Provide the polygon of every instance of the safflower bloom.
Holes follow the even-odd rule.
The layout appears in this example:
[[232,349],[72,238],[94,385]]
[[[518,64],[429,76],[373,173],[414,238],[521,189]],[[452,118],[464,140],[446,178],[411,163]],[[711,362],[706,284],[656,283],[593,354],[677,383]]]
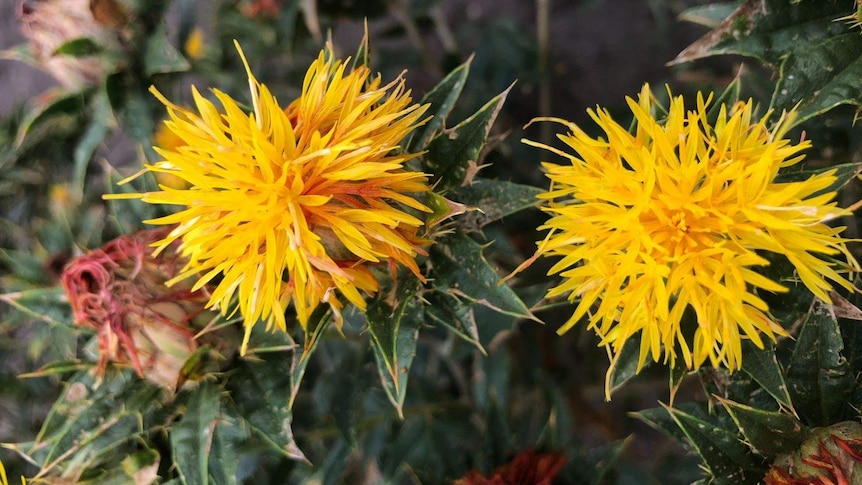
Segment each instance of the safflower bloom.
[[[587,314],[587,326],[596,332],[611,355],[612,367],[626,341],[640,333],[639,371],[647,358],[675,365],[679,353],[688,369],[700,367],[708,358],[712,365],[734,370],[741,366],[741,339],[746,338],[762,348],[764,335],[772,340],[787,333],[768,313],[768,307],[757,292],[785,292],[787,287],[758,273],[757,269],[769,264],[761,253],[779,253],[792,263],[802,283],[819,298],[829,303],[829,280],[851,290],[853,285],[824,256],[844,255],[850,268],[858,268],[837,228],[827,226],[827,221],[850,213],[834,204],[835,192],[824,192],[836,179],[832,169],[799,182],[775,181],[780,169],[799,163],[810,141],[792,142],[784,138],[793,112],[767,129],[768,115],[754,122],[752,102],[735,104],[729,111],[723,104],[713,125],[706,118],[710,100],[698,95],[696,109],[686,112],[682,97],[672,97],[666,119],[660,123],[651,113],[656,104],[647,84],[636,100],[626,99],[637,123],[634,133],[616,123],[605,109],[587,111],[605,134],[595,139],[572,123],[552,118],[568,127],[572,133],[558,136],[574,154],[526,139],[527,144],[549,150],[569,160],[570,164],[543,163],[551,182],[549,191],[540,196],[552,217],[540,228],[550,230],[532,259],[542,255],[562,257],[548,272],[562,276],[562,283],[548,291],[548,297],[567,295],[570,301],[580,300],[571,318],[557,332],[563,334]],[[688,309],[696,321],[692,341],[685,337],[681,322]]]
[[307,70],[300,97],[283,110],[268,89],[255,79],[240,49],[249,79],[254,112],[246,113],[225,92],[213,90],[224,111],[192,89],[197,113],[175,105],[155,90],[151,90],[168,109],[167,127],[184,141],[175,148],[154,147],[165,160],[145,167],[154,173],[170,173],[188,182],[188,189],[161,185],[158,192],[112,196],[116,198],[139,198],[151,204],[175,204],[186,208],[146,223],[178,226],[154,246],[161,249],[180,239],[180,252],[190,260],[181,273],[167,284],[200,274],[195,290],[221,275],[209,303],[227,314],[232,298],[238,295],[238,305],[246,330],[244,352],[252,326],[259,320],[284,331],[286,327],[285,310],[291,301],[303,329],[316,305],[327,302],[340,322],[341,296],[360,309],[366,308],[362,293],[374,294],[379,284],[369,265],[387,261],[393,269],[398,262],[422,278],[415,259],[428,241],[417,234],[422,221],[407,210],[430,211],[410,194],[428,191],[425,174],[404,169],[404,163],[418,154],[397,151],[404,138],[425,121],[422,116],[427,107],[413,104],[401,77],[383,86],[379,76],[373,78],[365,65],[348,72],[347,62],[337,61],[329,45]]

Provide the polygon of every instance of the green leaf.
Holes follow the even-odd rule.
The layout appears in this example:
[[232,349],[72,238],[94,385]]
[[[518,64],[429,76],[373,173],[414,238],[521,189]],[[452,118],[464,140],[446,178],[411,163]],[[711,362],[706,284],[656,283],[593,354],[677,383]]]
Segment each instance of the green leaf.
[[737,433],[718,427],[712,423],[704,420],[678,409],[665,406],[667,411],[685,435],[688,443],[693,446],[707,468],[714,477],[737,480],[737,483],[758,483],[759,479],[763,477],[765,470],[760,469],[759,464],[751,454],[749,448],[738,439]]
[[369,56],[370,56],[368,37],[366,33],[357,49],[356,55],[354,56],[352,68],[354,71],[360,67],[368,67],[370,62]]
[[432,175],[432,182],[436,187],[437,191],[442,192],[453,190],[467,182],[468,172],[477,170],[480,156],[484,147],[493,124],[512,86],[493,98],[471,116],[454,127],[446,130],[432,139],[427,146],[427,152],[423,157],[423,169]]
[[434,292],[424,296],[429,303],[424,307],[425,315],[430,319],[447,327],[459,337],[476,347],[484,355],[488,354],[482,345],[478,330],[478,326],[471,305],[465,304],[456,297],[443,292]]
[[70,326],[72,322],[71,309],[63,289],[59,287],[42,288],[4,294],[0,294],[0,301],[8,304],[23,313],[44,322],[57,326]]
[[82,117],[87,106],[88,93],[77,93],[59,89],[54,89],[41,94],[35,101],[19,125],[16,137],[16,146],[20,147],[24,142],[27,135],[40,125],[58,116],[65,116]]
[[109,453],[117,447],[134,439],[145,431],[141,427],[144,415],[153,411],[163,391],[160,387],[132,376],[131,372],[122,373],[110,368],[100,380],[90,372],[80,372],[68,381],[66,391],[55,403],[29,453],[48,449],[37,461],[45,472],[59,467],[72,476],[96,465]]
[[57,360],[49,363],[39,368],[38,370],[18,375],[19,378],[37,378],[63,374],[85,370],[92,368],[94,364],[85,363],[78,360]]
[[464,63],[454,69],[430,91],[424,96],[420,105],[430,105],[424,116],[433,116],[426,124],[416,129],[408,145],[408,152],[421,151],[432,136],[443,128],[448,115],[451,111],[460,95],[469,73],[472,57]]
[[715,28],[723,21],[729,17],[739,5],[739,1],[722,2],[691,7],[683,11],[679,16],[679,20],[693,23],[705,26],[711,28]]
[[329,305],[319,305],[309,318],[305,333],[305,339],[303,345],[302,353],[298,355],[295,351],[291,360],[290,377],[290,395],[288,403],[288,409],[292,409],[294,402],[299,390],[309,359],[316,349],[322,336],[332,322],[332,317]]
[[[634,436],[629,436],[628,438],[592,448],[573,447],[575,452],[569,454],[569,461],[561,471],[558,480],[554,482],[583,484],[588,485],[596,485],[608,483],[621,483],[609,477],[614,475],[619,470],[615,465],[622,456],[624,451],[634,440]],[[626,482],[630,484],[639,482]]]
[[110,108],[110,104],[106,96],[96,96],[92,102],[92,107],[95,113],[73,151],[73,161],[74,165],[72,187],[76,194],[83,194],[84,185],[87,169],[94,153],[103,142],[114,123]]
[[156,481],[159,466],[160,456],[157,451],[148,448],[143,450],[133,453],[124,459],[121,463],[121,467],[125,474],[127,479],[131,478],[134,484],[145,483],[152,483]]
[[213,437],[209,451],[208,470],[211,482],[219,485],[223,484],[232,485],[239,483],[237,479],[237,472],[242,455],[247,451],[248,446],[249,430],[237,417],[227,414],[229,407],[225,407],[220,417],[213,433]]
[[849,363],[842,353],[844,345],[839,326],[828,305],[818,301],[813,306],[801,328],[787,369],[786,376],[790,394],[797,411],[804,418],[809,426],[824,426],[832,424],[840,420],[844,413],[848,397],[856,386],[855,378],[849,367]]
[[749,340],[742,340],[742,371],[749,375],[755,381],[785,409],[793,411],[792,401],[785,381],[783,372],[776,357],[774,343],[764,338],[764,349],[759,349]]
[[86,470],[76,484],[81,485],[127,485],[131,483],[150,484],[157,482],[160,455],[154,450],[148,448],[136,452],[124,458],[119,466],[110,467],[100,466],[94,469]]
[[478,208],[479,211],[469,212],[460,218],[461,223],[470,227],[481,228],[488,224],[525,209],[538,206],[540,202],[536,196],[546,191],[540,188],[492,179],[476,178],[471,184],[457,189],[452,198],[472,208]]
[[695,372],[688,369],[683,365],[678,365],[669,368],[669,382],[670,402],[670,406],[673,406],[676,394],[685,378]]
[[836,180],[828,187],[810,196],[813,197],[825,193],[838,191],[851,181],[855,179],[862,171],[862,162],[854,162],[852,163],[839,164],[828,167],[812,169],[805,169],[807,168],[786,170],[779,173],[775,180],[779,183],[800,182],[805,181],[818,174],[834,170]]
[[807,436],[807,428],[792,415],[784,412],[766,411],[732,401],[716,397],[728,412],[751,447],[766,457],[771,457],[796,450]]
[[147,40],[143,60],[143,66],[144,74],[149,77],[155,74],[161,74],[188,71],[191,67],[187,59],[175,48],[169,43],[166,28],[163,23],[150,36]]
[[285,355],[273,355],[274,358],[257,360],[245,359],[235,368],[228,381],[228,388],[230,396],[236,405],[237,413],[249,426],[255,432],[277,451],[292,459],[307,460],[295,442],[291,426],[292,418],[290,401],[291,397],[291,364]]
[[419,329],[422,323],[422,309],[416,297],[419,282],[414,278],[402,278],[395,294],[394,309],[382,294],[369,304],[366,314],[369,330],[372,336],[373,347],[378,369],[384,389],[398,413],[399,417],[403,418],[403,407],[409,373],[415,353]]
[[74,57],[86,57],[95,55],[101,53],[103,48],[90,38],[78,38],[66,42],[58,47],[55,51],[53,55],[62,55]]
[[718,54],[737,54],[756,58],[779,67],[779,76],[770,106],[782,111],[800,104],[799,122],[843,104],[862,105],[862,86],[858,81],[862,75],[862,37],[858,29],[836,19],[855,13],[852,2],[833,0],[790,2],[786,0],[747,0],[730,16],[709,33],[684,50],[673,62],[678,63]]
[[109,100],[115,114],[132,140],[141,145],[148,160],[153,160],[158,157],[152,149],[152,139],[155,128],[154,121],[154,111],[152,107],[153,102],[151,97],[144,87],[141,79],[135,77],[133,73],[126,71],[122,71],[108,76],[106,83],[106,88]]
[[425,214],[425,226],[428,228],[433,228],[442,222],[463,213],[467,209],[462,205],[451,201],[440,195],[430,191],[425,194],[425,204],[432,212]]
[[[332,368],[316,380],[312,393],[314,397],[314,406],[320,414],[326,413],[332,416],[341,435],[353,450],[360,446],[358,425],[361,413],[365,410],[364,401],[369,389],[373,388],[373,373],[369,372],[367,363],[371,360],[372,350],[365,340],[362,346],[345,346],[343,341],[337,341],[330,347],[335,351],[330,353]],[[379,407],[387,410],[384,403],[380,402]]]
[[[606,399],[609,399],[612,394],[629,380],[637,374],[640,355],[640,350],[641,334],[639,333],[630,337],[625,341],[621,350],[617,352],[612,361],[608,372],[606,386]],[[648,358],[644,364],[644,369],[652,364],[652,360]]]
[[203,381],[198,388],[191,391],[185,410],[180,420],[173,423],[170,428],[170,440],[174,464],[179,473],[181,478],[186,485],[204,485],[209,483],[208,463],[211,449],[211,441],[216,422],[220,414],[220,390],[210,383]]
[[501,313],[524,318],[535,318],[525,304],[512,289],[501,283],[501,278],[482,254],[482,247],[467,235],[461,234],[453,234],[440,239],[431,247],[430,256],[434,271],[434,285],[456,296],[462,296],[470,301],[487,306]]
[[[651,427],[665,434],[683,445],[688,443],[686,435],[671,416],[666,407],[660,407],[652,408],[630,413],[630,416],[639,420]],[[676,409],[694,405],[693,403],[685,403]]]

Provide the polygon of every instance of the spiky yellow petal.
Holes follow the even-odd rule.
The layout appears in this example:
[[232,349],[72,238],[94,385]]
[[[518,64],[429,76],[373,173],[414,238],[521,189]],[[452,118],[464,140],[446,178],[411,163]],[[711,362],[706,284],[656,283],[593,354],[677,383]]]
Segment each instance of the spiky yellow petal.
[[[169,119],[165,124],[183,143],[155,148],[165,160],[147,167],[150,171],[171,173],[188,183],[188,187],[161,187],[162,191],[131,195],[149,203],[180,205],[184,209],[147,223],[177,226],[156,247],[164,247],[179,238],[181,253],[190,260],[176,280],[198,275],[198,286],[221,277],[208,303],[226,313],[239,310],[248,331],[258,321],[285,330],[285,307],[290,301],[303,328],[317,304],[326,303],[340,316],[341,296],[361,309],[365,307],[362,294],[374,294],[379,286],[368,265],[386,260],[403,264],[421,278],[415,258],[429,242],[417,234],[422,221],[405,210],[430,211],[410,194],[427,191],[426,174],[405,170],[404,163],[417,155],[397,150],[407,135],[426,120],[421,119],[426,107],[413,104],[401,78],[385,85],[364,66],[349,70],[346,62],[336,61],[329,45],[309,67],[300,96],[284,110],[269,90],[255,79],[240,49],[248,74],[254,112],[246,113],[228,94],[212,90],[222,109],[193,89],[194,111],[175,105],[153,88],[154,95],[167,107]],[[238,296],[238,307],[230,305]]]
[[[552,185],[541,197],[551,218],[540,228],[551,232],[538,246],[537,255],[560,257],[548,274],[560,274],[562,282],[548,292],[549,297],[565,295],[571,301],[579,301],[573,315],[558,331],[565,332],[586,316],[588,325],[615,356],[630,337],[641,335],[640,366],[648,359],[675,364],[680,353],[687,368],[696,368],[707,362],[733,370],[741,367],[741,340],[748,339],[762,348],[764,337],[772,339],[787,332],[768,313],[768,306],[757,293],[787,291],[784,286],[757,271],[770,263],[762,256],[766,251],[783,255],[793,264],[800,279],[817,297],[828,302],[832,282],[850,289],[852,285],[826,257],[843,255],[852,269],[859,268],[836,229],[826,223],[849,212],[833,203],[835,192],[822,193],[835,181],[834,171],[826,171],[799,182],[777,181],[778,170],[799,162],[810,141],[793,144],[785,138],[789,116],[768,129],[768,116],[755,121],[751,101],[721,108],[714,124],[707,122],[708,99],[698,96],[696,109],[687,112],[682,97],[672,97],[666,119],[660,123],[652,113],[655,102],[647,85],[636,100],[627,99],[637,124],[633,134],[615,122],[604,108],[588,111],[605,135],[593,138],[573,124],[561,120],[572,132],[559,136],[572,153],[529,140],[525,143],[546,149],[569,160],[568,164],[543,163]],[[696,322],[691,341],[684,337],[683,314],[691,311]]]

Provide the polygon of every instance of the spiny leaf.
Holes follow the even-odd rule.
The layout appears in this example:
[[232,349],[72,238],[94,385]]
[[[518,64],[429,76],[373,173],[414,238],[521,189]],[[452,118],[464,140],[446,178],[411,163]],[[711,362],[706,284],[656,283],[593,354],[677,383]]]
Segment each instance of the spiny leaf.
[[712,475],[717,478],[733,479],[740,483],[758,483],[759,479],[763,477],[765,470],[761,468],[759,461],[752,456],[747,446],[738,440],[736,432],[718,427],[712,423],[699,418],[678,409],[665,406],[667,411],[686,436],[688,443],[693,446]]
[[97,386],[95,377],[88,372],[81,372],[70,379],[65,393],[55,403],[30,452],[47,448],[48,452],[40,457],[42,472],[46,473],[58,466],[71,476],[95,465],[116,447],[133,439],[144,431],[141,427],[144,415],[156,409],[152,403],[158,402],[163,389],[131,376],[131,372],[122,373],[109,368]]
[[239,418],[231,413],[229,406],[223,408],[222,412],[215,427],[210,445],[208,467],[211,483],[218,484],[233,485],[239,483],[237,479],[237,472],[242,455],[248,447],[249,430]]
[[379,373],[385,390],[390,400],[397,409],[399,416],[403,418],[403,405],[409,373],[415,353],[419,329],[422,323],[422,310],[416,298],[418,287],[417,281],[413,278],[403,278],[395,295],[394,309],[383,297],[379,297],[369,304],[366,315],[375,353]]
[[432,139],[427,146],[427,152],[423,158],[423,169],[432,174],[432,182],[440,193],[455,189],[464,184],[470,166],[477,165],[481,153],[486,143],[494,122],[512,86],[493,98],[474,114],[454,127],[446,130]]
[[447,327],[459,337],[475,346],[484,355],[488,354],[482,345],[478,330],[478,326],[471,305],[465,304],[455,297],[444,292],[434,292],[425,296],[429,303],[425,308],[425,315],[432,320]]
[[679,16],[679,20],[693,23],[705,26],[711,28],[715,28],[723,21],[729,17],[739,6],[738,2],[735,1],[731,2],[721,2],[691,7],[683,11]]
[[188,392],[192,395],[188,398],[185,411],[179,421],[173,423],[170,429],[170,438],[173,460],[183,482],[187,485],[205,485],[209,483],[209,460],[213,433],[221,406],[220,390],[211,383],[203,381],[197,389]]
[[131,138],[142,147],[148,160],[154,160],[159,157],[152,149],[152,137],[155,129],[154,120],[153,100],[145,90],[141,80],[128,71],[122,71],[108,76],[105,87],[113,111]]
[[303,345],[302,352],[298,355],[295,351],[291,360],[290,377],[290,397],[288,403],[288,409],[292,409],[295,400],[297,395],[308,363],[310,358],[316,349],[322,336],[332,322],[331,308],[327,305],[319,305],[310,316],[305,333],[305,339]]
[[430,138],[444,127],[445,120],[459,97],[467,79],[472,57],[453,70],[430,91],[424,96],[420,104],[429,106],[425,116],[433,116],[426,124],[416,129],[408,145],[408,152],[415,152],[423,149]]
[[160,456],[158,452],[149,448],[147,448],[131,454],[121,462],[121,467],[127,478],[131,478],[135,484],[146,483],[152,483],[156,481],[158,477],[158,471]]
[[292,383],[292,366],[284,354],[275,357],[256,361],[248,359],[242,361],[232,373],[228,382],[228,391],[236,406],[237,415],[243,419],[254,432],[258,434],[276,450],[290,458],[304,461],[308,461],[295,442],[292,430],[292,415],[290,402]]
[[425,194],[425,205],[432,210],[425,215],[425,226],[430,230],[439,224],[451,218],[456,217],[462,214],[467,210],[466,206],[450,200],[440,195],[433,192],[429,192]]
[[818,301],[814,304],[800,330],[786,374],[789,390],[797,412],[806,419],[809,426],[825,426],[839,421],[844,412],[848,397],[856,386],[856,381],[843,354],[844,344],[837,320],[827,304]]
[[59,89],[47,91],[38,97],[20,124],[16,138],[16,146],[21,146],[28,134],[41,124],[57,116],[65,116],[82,117],[86,108],[89,93],[77,93]]
[[[674,439],[681,444],[686,444],[687,440],[686,436],[671,416],[666,407],[662,406],[630,413],[630,416],[635,418]],[[693,406],[693,403],[685,403],[677,407],[677,409],[686,409],[687,406]]]
[[460,218],[461,223],[469,227],[481,228],[488,224],[525,209],[538,206],[539,202],[537,196],[545,191],[541,188],[492,179],[476,178],[469,185],[459,188],[453,196],[458,201],[472,208],[477,208],[479,211],[473,211]]
[[0,294],[0,301],[8,304],[23,313],[52,325],[63,326],[68,326],[72,324],[71,309],[62,288],[53,287],[51,288],[41,288],[10,293]]
[[512,289],[500,283],[501,278],[482,255],[482,246],[465,234],[454,234],[440,239],[431,249],[430,256],[434,270],[435,286],[466,298],[471,301],[482,304],[505,314],[525,318],[535,318],[523,302]]
[[807,435],[807,429],[793,415],[783,412],[766,411],[732,401],[716,397],[726,409],[745,437],[746,441],[755,450],[767,457],[772,457],[778,454],[792,451],[797,449]]
[[[640,349],[641,335],[637,334],[626,340],[622,348],[615,355],[610,365],[606,378],[606,399],[610,400],[611,394],[619,388],[626,382],[637,374],[640,355]],[[653,362],[648,358],[643,367],[648,367]]]
[[825,193],[838,191],[862,172],[862,162],[853,162],[851,163],[839,164],[823,168],[795,170],[787,170],[783,171],[777,176],[775,181],[779,183],[801,182],[809,179],[813,176],[825,172],[835,170],[835,180],[831,185],[812,195],[812,197]]
[[370,54],[368,37],[367,32],[367,24],[365,25],[366,33],[359,45],[356,54],[353,59],[352,69],[355,70],[361,67],[368,67],[370,62]]
[[680,53],[673,63],[685,62],[704,57],[722,54],[737,54],[754,57],[780,67],[780,73],[771,102],[771,107],[778,110],[788,110],[800,103],[799,122],[843,104],[862,105],[862,89],[858,80],[862,74],[862,38],[858,29],[834,20],[854,12],[852,2],[832,0],[793,2],[786,0],[746,0],[736,11],[710,32]]
[[776,358],[774,345],[771,341],[765,340],[763,349],[759,349],[749,340],[743,340],[742,345],[742,370],[759,384],[784,408],[795,413],[785,380],[783,372]]
[[144,73],[148,76],[159,74],[188,71],[190,67],[188,60],[175,48],[169,43],[165,25],[161,25],[147,39],[143,60],[143,64]]

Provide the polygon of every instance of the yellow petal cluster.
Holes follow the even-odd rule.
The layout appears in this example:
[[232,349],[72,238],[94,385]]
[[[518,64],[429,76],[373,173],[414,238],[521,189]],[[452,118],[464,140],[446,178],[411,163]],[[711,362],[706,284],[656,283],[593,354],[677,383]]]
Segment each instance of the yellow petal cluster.
[[[594,138],[572,123],[556,119],[572,131],[558,137],[568,146],[564,151],[536,142],[524,142],[553,152],[571,161],[566,164],[543,163],[552,186],[540,198],[546,201],[544,210],[552,216],[540,229],[549,229],[547,237],[539,243],[537,255],[560,257],[548,274],[560,274],[562,282],[548,292],[548,298],[564,295],[577,304],[574,314],[558,331],[563,334],[583,317],[615,357],[630,338],[640,335],[639,369],[648,358],[675,365],[680,354],[687,368],[698,368],[706,361],[733,370],[740,367],[742,338],[763,347],[763,336],[772,339],[787,332],[771,317],[761,292],[786,292],[787,287],[761,274],[767,252],[783,255],[795,268],[800,280],[820,299],[829,302],[830,280],[847,288],[853,288],[831,257],[841,255],[850,262],[846,267],[859,268],[839,234],[843,228],[830,227],[826,222],[849,213],[834,203],[835,191],[826,191],[836,179],[833,169],[795,183],[777,180],[779,170],[798,163],[809,141],[794,143],[784,138],[792,113],[768,128],[768,115],[755,121],[751,101],[727,108],[722,105],[713,124],[706,118],[710,100],[698,95],[696,107],[688,112],[681,97],[672,97],[664,121],[651,114],[658,110],[647,84],[636,100],[627,98],[637,126],[632,132],[615,122],[605,108],[587,111],[604,134]],[[684,328],[683,320],[694,320],[693,328]]]
[[[403,164],[418,154],[398,151],[408,134],[423,122],[425,107],[413,104],[401,78],[385,85],[364,66],[350,70],[345,62],[336,60],[329,45],[308,68],[299,97],[284,110],[268,89],[254,78],[243,55],[248,73],[253,112],[248,114],[227,94],[213,89],[221,109],[192,88],[196,112],[174,104],[153,88],[152,92],[167,108],[170,119],[164,124],[183,141],[173,147],[154,147],[164,160],[146,167],[150,172],[171,174],[185,181],[188,187],[160,186],[161,191],[128,195],[149,203],[178,205],[184,209],[147,223],[177,226],[155,246],[163,248],[180,239],[180,252],[190,260],[174,281],[198,275],[195,290],[210,282],[217,282],[208,306],[218,306],[224,314],[238,307],[246,328],[246,339],[256,321],[265,321],[268,328],[286,329],[285,311],[291,302],[303,329],[319,303],[328,303],[340,318],[341,297],[364,310],[363,294],[374,294],[379,284],[369,265],[384,262],[404,265],[421,278],[415,259],[428,242],[417,234],[422,222],[414,213],[430,210],[412,196],[428,190],[425,174],[407,170]],[[235,296],[239,306],[231,305]]]

